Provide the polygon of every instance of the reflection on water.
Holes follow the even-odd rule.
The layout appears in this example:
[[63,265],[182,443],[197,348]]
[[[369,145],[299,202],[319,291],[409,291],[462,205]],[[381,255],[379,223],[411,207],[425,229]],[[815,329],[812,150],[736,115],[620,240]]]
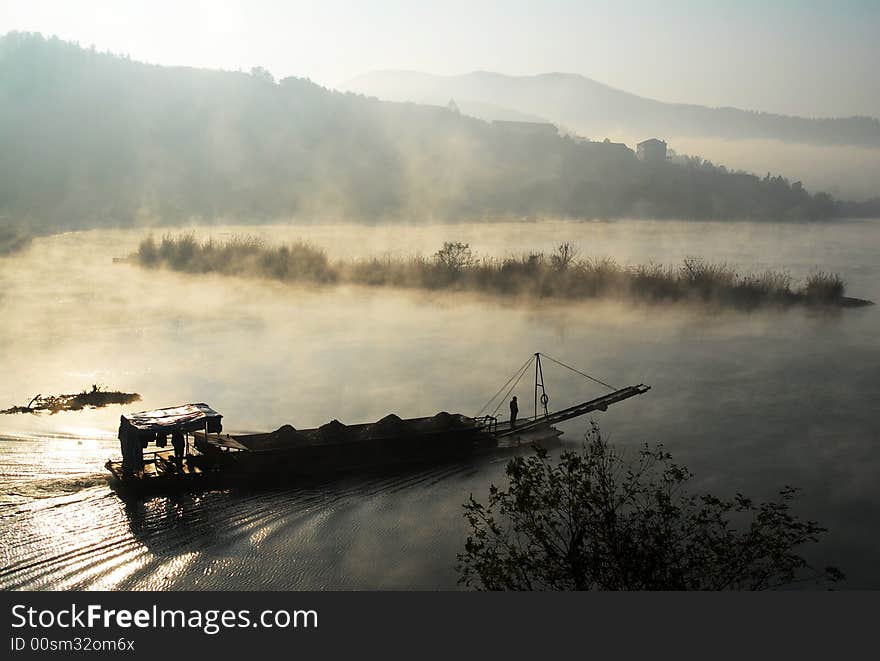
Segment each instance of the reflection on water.
[[[541,349],[617,385],[645,382],[654,387],[649,394],[614,407],[597,418],[611,439],[633,451],[642,441],[661,441],[696,473],[699,486],[727,496],[738,490],[762,498],[784,483],[803,487],[802,511],[831,529],[811,559],[843,567],[853,587],[880,587],[877,557],[880,498],[876,403],[880,398],[878,307],[825,313],[803,310],[748,313],[597,302],[568,306],[347,287],[305,288],[232,279],[146,271],[110,260],[132,251],[143,232],[75,233],[36,241],[28,252],[1,261],[0,407],[22,402],[39,392],[69,392],[93,383],[143,393],[143,408],[205,400],[224,413],[227,430],[262,430],[288,423],[307,428],[337,417],[344,422],[374,421],[391,411],[410,417],[447,410],[473,414],[530,353]],[[157,499],[126,506],[105,485],[102,463],[117,452],[118,406],[100,410],[0,418],[0,586],[7,588],[230,589],[455,587],[454,557],[464,540],[461,503],[503,479],[504,456],[389,475],[367,475],[284,489],[218,492]],[[616,256],[623,262],[676,260],[694,254],[751,268],[785,267],[798,278],[813,269],[840,270],[852,295],[880,300],[880,223],[795,226],[789,224],[561,223],[424,228],[258,228],[268,236],[311,239],[339,257],[433,250],[444,240],[463,239],[482,252],[496,254],[549,248],[570,239],[587,254]],[[546,369],[551,405],[558,408],[601,392],[573,374]],[[569,444],[577,443],[588,423],[580,419],[565,424]],[[522,383],[519,399],[532,402],[531,384]],[[242,228],[211,228],[216,237]]]

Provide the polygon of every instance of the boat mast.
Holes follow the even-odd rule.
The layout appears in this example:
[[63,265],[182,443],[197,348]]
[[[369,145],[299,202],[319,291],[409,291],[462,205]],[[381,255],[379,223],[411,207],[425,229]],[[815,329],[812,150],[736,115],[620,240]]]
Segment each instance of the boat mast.
[[[535,352],[535,374],[534,397],[534,419],[538,419],[538,406],[539,398],[543,409],[543,413],[545,417],[548,415],[548,406],[549,398],[545,389],[540,352]],[[539,387],[541,391],[540,399],[538,393]]]

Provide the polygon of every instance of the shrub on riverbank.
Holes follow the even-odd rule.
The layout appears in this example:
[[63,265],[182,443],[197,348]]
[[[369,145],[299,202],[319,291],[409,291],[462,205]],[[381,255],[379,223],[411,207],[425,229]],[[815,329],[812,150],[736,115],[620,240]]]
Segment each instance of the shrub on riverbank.
[[758,502],[738,493],[731,499],[688,489],[692,474],[660,446],[646,446],[634,457],[628,457],[604,439],[593,422],[580,450],[565,450],[555,460],[539,445],[531,456],[518,456],[507,463],[505,485],[491,486],[485,505],[471,495],[463,508],[469,531],[463,550],[458,556],[459,583],[482,590],[763,590],[784,588],[799,583],[829,586],[846,578],[837,567],[812,567],[800,553],[827,531],[814,521],[801,518],[794,510],[796,489],[785,486],[772,501]]

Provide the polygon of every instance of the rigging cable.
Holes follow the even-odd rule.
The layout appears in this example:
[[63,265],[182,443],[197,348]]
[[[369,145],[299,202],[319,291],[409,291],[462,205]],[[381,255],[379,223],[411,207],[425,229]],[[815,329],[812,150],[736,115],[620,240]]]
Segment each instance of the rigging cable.
[[[475,417],[479,417],[504,390],[515,378],[517,383],[521,379],[523,374],[531,364],[536,357],[532,354],[527,361],[517,370],[485,404],[478,412]],[[504,401],[503,397],[493,412],[493,416],[500,406],[500,402]]]
[[589,375],[554,358],[544,353],[541,353],[542,356],[555,363],[605,387],[613,391],[619,390],[618,388]]
[[491,416],[495,417],[498,410],[501,406],[507,399],[515,388],[523,376],[528,370],[531,361],[528,362],[519,375],[516,380],[510,387],[506,393],[505,396],[500,399],[498,404],[494,410]]

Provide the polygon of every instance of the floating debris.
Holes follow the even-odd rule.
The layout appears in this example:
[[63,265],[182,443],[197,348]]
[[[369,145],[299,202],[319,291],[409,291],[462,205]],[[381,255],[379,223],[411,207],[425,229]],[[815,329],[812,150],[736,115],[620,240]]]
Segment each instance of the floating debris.
[[30,413],[35,414],[47,411],[52,415],[61,411],[77,411],[87,408],[101,408],[114,404],[124,405],[141,400],[141,395],[137,393],[126,393],[118,391],[106,390],[98,384],[92,384],[91,389],[75,394],[47,395],[39,394],[32,398],[26,406],[13,406],[4,410],[0,410],[0,414],[7,414]]

